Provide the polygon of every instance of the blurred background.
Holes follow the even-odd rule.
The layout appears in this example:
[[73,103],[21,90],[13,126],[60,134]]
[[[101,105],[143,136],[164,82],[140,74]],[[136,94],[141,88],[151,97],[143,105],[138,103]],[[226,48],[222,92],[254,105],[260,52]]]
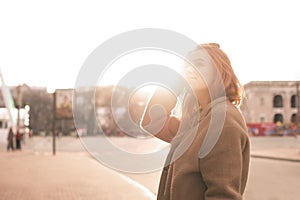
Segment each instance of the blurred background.
[[[118,127],[115,121],[124,118],[127,111],[124,107],[130,91],[128,87],[116,86],[117,81],[135,65],[147,64],[153,60],[157,63],[165,63],[165,55],[144,54],[133,57],[134,62],[116,63],[96,87],[83,86],[76,92],[76,102],[73,102],[73,93],[77,77],[83,64],[92,51],[108,39],[123,32],[141,28],[158,28],[167,29],[183,34],[198,43],[217,42],[228,55],[237,76],[245,89],[246,97],[241,109],[246,121],[251,144],[251,158],[249,179],[245,194],[245,199],[254,200],[299,199],[300,175],[300,102],[300,62],[298,54],[300,43],[298,26],[300,17],[296,1],[259,1],[243,2],[234,0],[224,1],[219,0],[207,1],[160,1],[142,2],[137,0],[100,2],[96,1],[13,1],[0,2],[0,66],[1,70],[0,115],[0,175],[0,199],[47,199],[72,198],[72,193],[79,199],[118,199],[123,198],[150,199],[156,195],[161,171],[141,174],[132,174],[124,172],[113,172],[103,163],[99,162],[95,165],[87,160],[96,159],[92,154],[87,153],[85,145],[81,143],[80,137],[97,137],[98,146],[104,145],[102,138],[109,138],[118,148],[136,152],[150,152],[168,145],[152,139],[137,142]],[[7,152],[7,135],[11,125],[15,134],[20,132],[21,151]],[[143,88],[136,93],[136,115],[142,113],[151,90]],[[116,106],[117,116],[112,115],[110,105],[113,91],[117,98]],[[73,117],[75,111],[82,119],[76,126]],[[140,131],[133,130],[130,136],[145,137]],[[168,64],[176,70],[175,58],[170,58]],[[78,173],[78,169],[82,170],[89,179],[85,179]],[[60,179],[52,179],[51,173],[60,175]],[[98,172],[96,181],[90,172]],[[101,192],[92,190],[93,187],[102,188]],[[107,153],[115,150],[106,148]],[[76,110],[78,106],[85,109]],[[123,196],[116,197],[120,192]]]

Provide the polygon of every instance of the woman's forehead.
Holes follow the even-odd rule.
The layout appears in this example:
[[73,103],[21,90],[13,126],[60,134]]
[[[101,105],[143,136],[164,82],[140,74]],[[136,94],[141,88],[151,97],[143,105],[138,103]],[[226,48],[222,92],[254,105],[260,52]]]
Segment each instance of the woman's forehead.
[[192,52],[186,57],[185,62],[186,67],[192,66],[196,68],[205,67],[211,65],[212,65],[211,59],[209,55],[208,55],[206,51],[201,49],[202,50],[196,50]]

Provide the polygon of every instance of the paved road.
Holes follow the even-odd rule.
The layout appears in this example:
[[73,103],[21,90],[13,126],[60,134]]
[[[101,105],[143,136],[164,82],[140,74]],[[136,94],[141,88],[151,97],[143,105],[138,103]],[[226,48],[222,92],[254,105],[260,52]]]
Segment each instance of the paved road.
[[101,165],[93,159],[81,153],[59,153],[55,156],[45,152],[39,153],[35,153],[23,151],[19,152],[0,152],[0,200],[67,200],[71,199],[82,200],[125,200],[129,199],[136,200],[149,200],[155,197],[149,190],[136,183],[124,176],[122,176],[118,173]]
[[245,199],[248,200],[300,200],[300,163],[292,162],[280,161],[264,159],[253,158],[251,161],[251,165],[249,179],[245,194]]
[[[256,158],[252,158],[251,160],[249,180],[245,194],[245,200],[279,200],[284,199],[293,200],[300,199],[300,162],[293,162]],[[300,156],[299,152],[300,148],[300,138],[288,137],[279,137],[275,138],[271,137],[267,137],[253,138],[252,136],[251,141],[252,153],[267,153],[274,156],[281,154],[281,156],[288,155],[286,156],[292,155],[300,161]],[[47,138],[34,137],[25,141],[26,145],[23,146],[25,150],[32,149],[37,155],[51,155],[52,142],[51,137]],[[80,142],[80,140],[69,137],[57,138],[57,148],[58,152],[74,152],[83,156],[88,157],[88,155]],[[134,174],[122,173],[133,180],[145,186],[154,193],[156,193],[159,181],[160,171],[156,171],[156,172],[144,174]],[[0,151],[4,151],[6,147],[0,144]]]
[[[292,155],[293,157],[298,157],[298,162],[283,161],[274,159],[251,158],[249,180],[244,196],[246,200],[300,200],[300,156],[299,152],[300,148],[300,138],[288,137],[277,137],[273,138],[261,137],[259,138],[251,138],[252,153],[262,154],[262,156],[267,155],[277,156]],[[156,191],[159,183],[160,171],[155,173],[140,175],[128,174],[129,177],[141,183],[152,190],[154,192]]]
[[[299,200],[300,198],[300,138],[290,137],[261,137],[255,138],[251,137],[251,149],[252,155],[257,155],[263,158],[251,158],[249,179],[247,188],[245,194],[245,200],[256,200]],[[273,159],[263,159],[266,158],[277,158],[281,160]]]

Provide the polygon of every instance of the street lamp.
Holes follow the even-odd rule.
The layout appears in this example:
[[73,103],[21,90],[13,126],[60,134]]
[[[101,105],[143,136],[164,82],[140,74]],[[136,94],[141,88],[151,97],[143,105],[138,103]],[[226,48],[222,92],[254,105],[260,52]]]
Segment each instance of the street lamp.
[[47,88],[48,95],[49,94],[53,96],[53,110],[52,127],[52,154],[55,155],[56,155],[56,128],[55,130],[56,124],[55,125],[56,115],[55,111],[56,105],[56,93],[54,88]]

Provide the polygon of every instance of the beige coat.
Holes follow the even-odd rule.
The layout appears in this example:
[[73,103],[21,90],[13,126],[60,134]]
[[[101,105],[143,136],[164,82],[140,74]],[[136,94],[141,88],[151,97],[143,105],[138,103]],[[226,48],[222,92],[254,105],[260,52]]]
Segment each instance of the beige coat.
[[[224,100],[216,100],[209,106],[203,109],[201,113],[200,121],[197,126],[196,133],[189,144],[184,148],[180,147],[183,140],[188,141],[187,136],[183,134],[174,138],[171,144],[171,150],[167,159],[171,164],[164,167],[161,177],[157,200],[239,200],[244,198],[242,197],[246,184],[248,175],[250,151],[249,140],[247,133],[247,129],[243,117],[238,109],[228,101]],[[221,115],[223,110],[224,119],[211,120]],[[214,130],[217,124],[221,124],[221,131]],[[176,156],[176,151],[181,148],[185,150]],[[213,127],[209,134],[213,137],[207,138],[209,127]],[[224,104],[226,107],[225,111],[223,108]]]

